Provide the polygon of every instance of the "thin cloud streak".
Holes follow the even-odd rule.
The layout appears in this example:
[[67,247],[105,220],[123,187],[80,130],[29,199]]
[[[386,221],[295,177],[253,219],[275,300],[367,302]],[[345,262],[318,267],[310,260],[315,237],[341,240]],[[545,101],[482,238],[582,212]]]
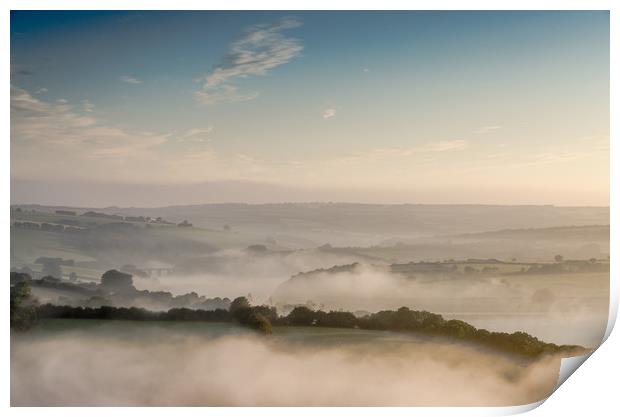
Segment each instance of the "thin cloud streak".
[[[88,106],[90,102],[80,102],[76,108],[67,102],[49,102],[41,100],[22,88],[11,85],[11,177],[24,179],[43,178],[58,180],[74,179],[77,171],[81,179],[88,181],[125,181],[158,183],[233,179],[238,180],[256,178],[257,173],[269,178],[276,176],[270,164],[253,156],[244,154],[221,154],[208,147],[209,137],[213,130],[212,126],[194,128],[178,133],[158,133],[133,131],[107,124],[95,117],[97,109]],[[32,163],[32,155],[37,155],[37,164]],[[92,110],[87,112],[84,106]]]
[[492,125],[488,125],[490,126],[483,126],[475,130],[473,133],[480,134],[484,134],[492,132],[498,130],[502,128],[502,126]]
[[422,151],[439,152],[460,150],[465,149],[468,145],[465,140],[452,140],[448,141],[441,141],[435,144],[430,144],[423,147],[419,149]]
[[329,160],[329,163],[334,165],[364,162],[385,161],[391,161],[395,162],[400,159],[405,158],[411,158],[417,155],[459,151],[467,148],[468,144],[465,140],[453,140],[449,141],[441,141],[437,143],[428,143],[420,146],[405,148],[377,148],[366,151],[356,152],[346,156],[336,158]]
[[336,114],[336,109],[332,108],[327,108],[329,109],[324,110],[322,115],[323,119],[329,119],[335,116]]
[[133,134],[119,128],[103,125],[94,117],[89,114],[94,112],[94,105],[87,100],[81,101],[82,109],[90,115],[79,114],[66,100],[58,100],[54,102],[46,102],[34,97],[25,90],[18,87],[11,86],[11,140],[15,157],[23,153],[27,159],[28,153],[34,150],[38,153],[46,152],[57,153],[62,149],[61,154],[67,155],[79,153],[81,158],[88,159],[103,156],[129,156],[140,150],[144,150],[160,144],[166,140],[163,136],[144,133]]
[[95,105],[88,100],[82,100],[82,106],[84,111],[89,113],[94,111],[95,107]]
[[210,138],[208,137],[214,129],[212,126],[204,128],[197,128],[191,129],[187,131],[183,134],[179,136],[178,140],[181,142],[187,142],[202,143],[210,141]]
[[143,81],[135,77],[127,75],[124,75],[118,78],[125,83],[134,84],[142,84]]

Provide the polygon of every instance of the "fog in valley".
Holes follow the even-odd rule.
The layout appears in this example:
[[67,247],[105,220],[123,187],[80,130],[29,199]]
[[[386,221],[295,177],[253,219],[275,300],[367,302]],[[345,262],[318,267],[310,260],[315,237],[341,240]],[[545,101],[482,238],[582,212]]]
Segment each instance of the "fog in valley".
[[98,325],[86,330],[61,330],[51,335],[41,331],[32,335],[14,337],[12,341],[11,405],[63,405],[90,406],[94,405],[189,406],[205,405],[242,406],[434,406],[514,405],[530,403],[542,399],[552,391],[559,371],[559,358],[549,357],[526,364],[498,354],[480,351],[473,347],[395,335],[365,336],[367,340],[347,341],[346,333],[333,335],[334,341],[325,341],[325,336],[308,334],[303,343],[293,335],[276,334],[267,339],[243,332],[216,336],[197,326],[192,331],[147,324],[140,328],[135,325]]
[[135,285],[145,289],[170,291],[174,293],[183,293],[195,291],[201,294],[210,294],[231,297],[250,293],[259,302],[265,302],[279,285],[301,271],[310,271],[321,268],[328,268],[343,262],[348,263],[364,261],[362,256],[323,253],[315,250],[288,250],[280,252],[266,253],[245,249],[226,249],[196,258],[185,260],[172,272],[163,276],[137,279]]
[[610,294],[609,11],[394,11],[172,10],[114,11],[10,10],[10,31],[10,165],[10,397],[12,406],[513,406],[544,400],[556,386],[561,359],[585,355],[600,346],[608,321]]
[[[238,296],[247,296],[255,304],[273,305],[284,315],[298,304],[324,310],[343,310],[361,314],[406,306],[415,310],[427,310],[493,330],[509,332],[523,330],[550,342],[595,346],[603,335],[607,319],[609,288],[609,233],[607,208],[561,208],[550,206],[515,207],[493,206],[390,206],[322,204],[286,204],[278,205],[214,205],[144,209],[84,209],[35,206],[12,207],[12,267],[40,278],[51,271],[40,258],[63,259],[55,277],[69,285],[44,284],[32,287],[40,302],[93,306],[106,304],[164,310],[174,307],[204,308],[227,308],[228,302]],[[112,268],[131,273],[134,287],[142,294],[103,300],[97,290],[103,272]],[[515,227],[529,222],[540,227]],[[446,224],[458,232],[446,233]],[[192,227],[178,227],[185,220]],[[409,218],[416,227],[405,226]],[[47,230],[58,224],[62,229]]]
[[[34,304],[101,313],[86,320],[71,316],[45,318],[28,330],[11,334],[11,405],[96,405],[349,406],[518,405],[539,401],[551,393],[556,382],[561,357],[585,352],[601,343],[607,322],[609,302],[609,211],[608,207],[385,205],[324,203],[288,204],[223,204],[153,208],[98,208],[15,205],[11,207],[11,285],[27,284]],[[399,311],[403,307],[442,315],[448,333],[418,332],[371,330],[354,325],[317,325],[316,318],[300,323],[286,321],[295,311],[338,312],[361,320],[383,310]],[[273,315],[262,336],[230,319],[234,300],[240,296]],[[110,319],[102,309],[136,307],[151,313],[179,312],[172,321]],[[196,322],[187,311],[206,311],[224,317],[223,322]],[[485,340],[486,330],[511,338],[509,343]],[[547,344],[548,353],[529,355],[527,348]],[[575,346],[575,352],[559,353],[557,345]],[[468,340],[461,334],[484,329]]]
[[[424,333],[318,326],[313,319],[300,326],[282,319],[263,336],[226,319],[222,322],[107,320],[95,320],[46,318],[26,332],[11,335],[11,404],[16,405],[211,405],[233,406],[516,405],[539,401],[551,393],[557,379],[561,356],[583,353],[599,345],[606,328],[609,303],[609,209],[592,208],[452,206],[448,207],[305,204],[183,207],[143,209],[13,206],[11,210],[11,285],[27,281],[36,303],[98,311],[102,308],[138,307],[150,312],[205,311],[229,315],[236,297],[243,296],[252,304],[285,318],[298,311],[349,312],[359,319],[384,310],[407,309],[441,314],[448,326],[501,333],[515,342],[484,342],[485,338],[464,340],[458,330],[449,330],[446,336]],[[551,342],[550,353],[523,356],[518,351]],[[559,353],[556,345],[576,346],[576,353]]]
[[[314,203],[270,205],[211,205],[146,209],[56,207],[17,205],[11,207],[11,285],[27,280],[35,303],[96,311],[102,308],[138,307],[150,312],[209,311],[227,315],[237,297],[244,296],[253,306],[264,306],[279,317],[290,317],[296,310],[349,312],[359,319],[384,310],[408,309],[440,314],[449,326],[472,326],[508,336],[517,344],[490,344],[482,339],[463,339],[456,329],[444,336],[425,333],[317,326],[313,319],[300,326],[280,318],[263,336],[226,318],[224,322],[180,321],[83,320],[74,318],[46,318],[26,332],[11,335],[11,404],[17,405],[213,405],[231,406],[518,405],[539,401],[551,393],[557,379],[561,357],[585,352],[601,343],[607,322],[609,302],[609,209],[542,206],[397,206]],[[518,351],[551,342],[550,353],[525,356]],[[576,353],[559,353],[556,345],[576,346]],[[521,344],[522,336],[538,338]]]

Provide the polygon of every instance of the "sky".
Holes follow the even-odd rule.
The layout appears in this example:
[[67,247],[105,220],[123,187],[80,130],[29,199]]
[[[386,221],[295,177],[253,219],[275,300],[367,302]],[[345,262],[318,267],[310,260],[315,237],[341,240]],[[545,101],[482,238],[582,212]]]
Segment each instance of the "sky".
[[174,12],[139,11],[123,12],[12,11],[11,16],[11,202],[88,206],[150,206],[228,202],[343,201],[373,203],[423,203],[609,205],[609,13],[604,11],[410,12],[212,12],[208,11]]

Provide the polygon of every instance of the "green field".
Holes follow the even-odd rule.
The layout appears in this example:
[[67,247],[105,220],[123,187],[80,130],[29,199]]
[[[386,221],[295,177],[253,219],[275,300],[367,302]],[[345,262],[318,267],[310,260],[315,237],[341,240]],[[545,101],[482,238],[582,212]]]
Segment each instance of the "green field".
[[182,228],[175,225],[155,224],[147,224],[143,222],[121,222],[133,225],[135,229],[123,230],[115,230],[105,229],[105,225],[122,221],[97,217],[60,215],[52,212],[34,211],[19,211],[11,210],[11,222],[25,222],[58,224],[64,220],[78,221],[84,231],[76,233],[36,230],[19,227],[11,227],[11,267],[20,268],[27,267],[38,273],[42,267],[34,262],[40,257],[60,258],[75,261],[75,266],[63,266],[63,274],[67,276],[74,271],[81,280],[98,280],[105,271],[129,263],[143,266],[153,262],[174,265],[181,256],[199,256],[219,250],[234,248],[244,248],[251,244],[266,243],[265,239],[250,234],[233,231],[213,230],[196,227]]
[[[157,342],[160,338],[160,331],[168,332],[177,336],[193,336],[203,338],[214,338],[232,335],[242,335],[253,336],[257,334],[253,331],[236,323],[165,321],[158,322],[119,320],[56,319],[44,319],[39,322],[37,326],[27,333],[14,334],[13,337],[19,340],[31,338],[47,337],[67,333],[79,332],[94,335],[112,333],[120,339],[140,341],[146,343]],[[414,335],[385,331],[302,326],[275,326],[268,340],[279,342],[287,342],[326,346],[339,346],[343,344],[371,343],[408,343],[421,342],[425,339]]]

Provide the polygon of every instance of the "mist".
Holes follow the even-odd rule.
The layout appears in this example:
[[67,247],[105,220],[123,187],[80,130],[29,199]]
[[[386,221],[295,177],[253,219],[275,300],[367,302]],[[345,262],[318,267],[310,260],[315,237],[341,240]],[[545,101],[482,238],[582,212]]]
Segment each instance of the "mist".
[[137,287],[141,289],[170,291],[174,294],[180,294],[192,291],[211,296],[233,297],[250,293],[258,302],[265,302],[278,286],[300,271],[307,271],[322,268],[327,268],[339,263],[349,263],[363,261],[361,257],[353,255],[326,254],[311,250],[303,251],[284,251],[280,253],[255,253],[242,249],[227,249],[197,258],[180,261],[174,273],[168,275],[152,278],[133,277]]
[[11,406],[197,406],[204,405],[237,406],[505,406],[536,402],[550,394],[557,379],[560,361],[558,357],[546,357],[535,362],[525,363],[503,355],[477,350],[473,347],[386,333],[372,343],[340,340],[334,344],[318,338],[316,343],[298,342],[284,334],[266,338],[240,331],[219,336],[149,325],[140,328],[117,325],[49,334],[12,337],[11,345]]
[[538,402],[553,391],[562,355],[579,355],[598,347],[606,329],[610,301],[609,12],[369,11],[39,11],[13,10],[10,14],[11,59],[10,118],[10,292],[11,405],[19,406],[507,406]]
[[416,273],[414,277],[390,272],[389,267],[364,264],[358,264],[345,271],[317,271],[296,276],[282,284],[274,292],[271,299],[276,305],[312,304],[324,310],[339,310],[367,312],[398,308],[402,306],[439,313],[449,318],[457,318],[488,330],[512,332],[522,330],[549,342],[564,344],[582,344],[586,346],[597,346],[602,339],[606,327],[609,304],[608,273],[535,276],[442,276],[438,274]]

